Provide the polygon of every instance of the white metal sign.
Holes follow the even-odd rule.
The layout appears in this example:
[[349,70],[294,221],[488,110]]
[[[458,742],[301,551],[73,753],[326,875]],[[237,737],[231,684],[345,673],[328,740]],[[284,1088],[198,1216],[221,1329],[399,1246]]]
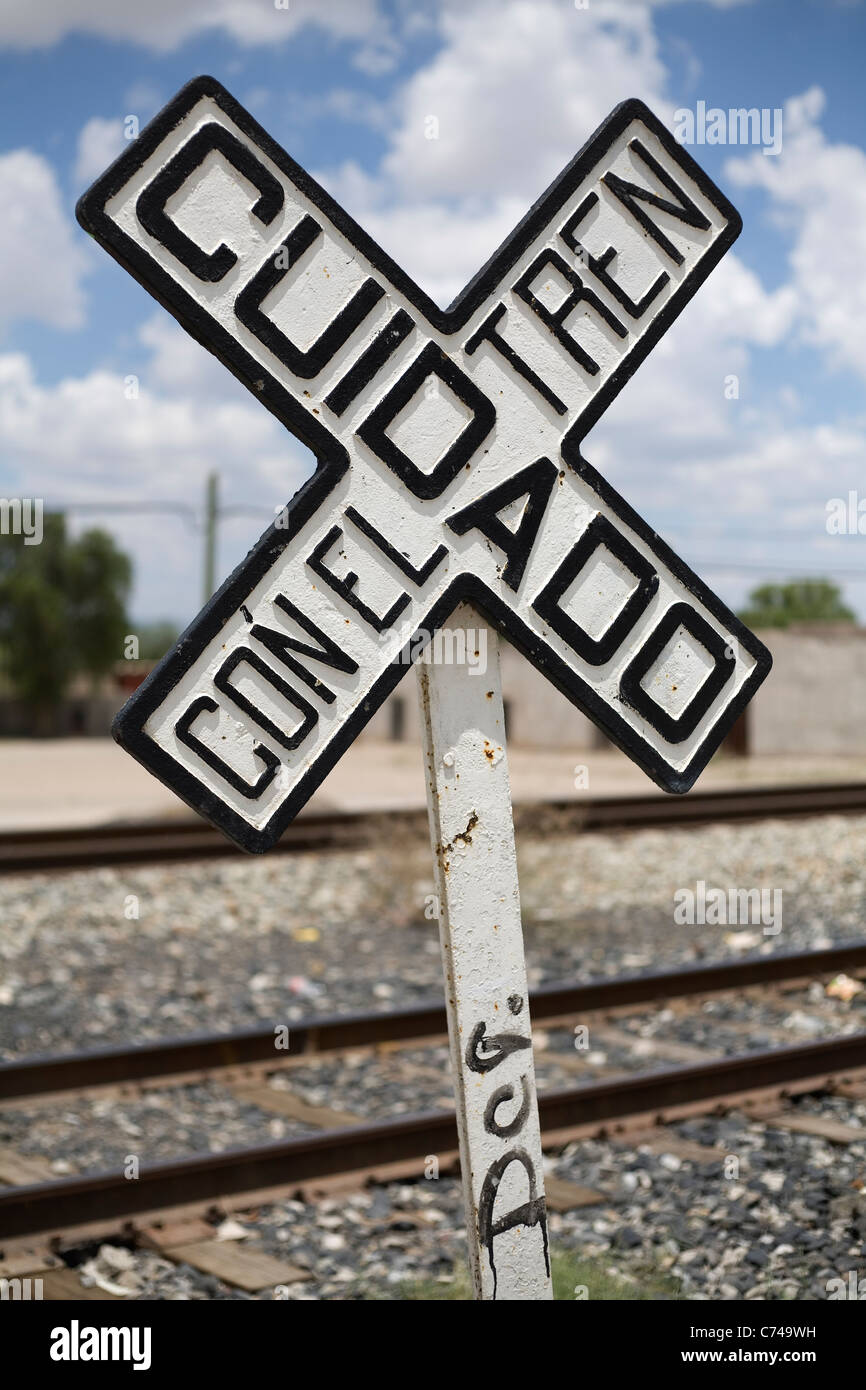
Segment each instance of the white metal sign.
[[117,739],[182,797],[250,851],[271,846],[458,603],[471,602],[667,791],[687,791],[769,669],[770,655],[580,455],[580,441],[738,234],[741,221],[732,206],[642,103],[630,100],[617,108],[447,311],[434,304],[215,80],[201,77],[185,87],[80,201],[80,222],[317,455],[318,469],[118,716]]
[[[634,100],[617,108],[448,311],[437,307],[211,78],[191,82],[80,202],[83,224],[316,454],[319,468],[119,715],[115,734],[135,756],[249,850],[268,849],[427,643],[448,635],[457,654],[475,609],[496,626],[667,790],[686,791],[769,669],[768,653],[580,456],[580,440],[740,231],[737,213],[646,108]],[[471,1269],[477,1298],[548,1299],[552,1296],[543,1175],[496,639],[482,624],[494,661],[483,681],[435,664],[419,667],[426,770]]]

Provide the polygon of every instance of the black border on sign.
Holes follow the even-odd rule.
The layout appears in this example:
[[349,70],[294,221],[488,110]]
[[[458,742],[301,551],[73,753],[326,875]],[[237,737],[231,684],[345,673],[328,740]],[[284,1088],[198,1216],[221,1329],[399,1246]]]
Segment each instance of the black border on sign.
[[256,829],[148,737],[143,725],[320,505],[350,464],[347,451],[289,392],[106,215],[105,206],[201,98],[209,96],[434,328],[447,335],[460,330],[501,284],[505,275],[631,121],[641,120],[727,223],[692,273],[678,287],[624,362],[600,389],[561,442],[562,459],[585,478],[617,516],[654,549],[659,559],[755,660],[753,671],[679,774],[513,613],[511,607],[473,575],[464,573],[447,588],[403,650],[405,657],[421,632],[434,632],[463,600],[472,604],[667,792],[687,792],[771,667],[770,653],[580,455],[581,440],[697,290],[742,230],[741,217],[700,167],[642,102],[633,98],[618,105],[448,308],[442,310],[256,122],[214,78],[205,75],[190,81],[80,199],[75,212],[81,225],[202,344],[222,361],[315,456],[318,468],[287,505],[285,528],[270,527],[120,711],[112,727],[115,739],[188,803],[252,853],[269,849],[410,667],[398,658],[392,663],[263,828]]
[[[678,602],[671,606],[622,674],[620,681],[620,693],[623,699],[670,743],[680,742],[691,735],[708,712],[734,672],[732,654],[728,645],[718,632],[708,624],[699,612],[686,603]],[[654,662],[661,654],[680,626],[701,645],[713,660],[713,667],[694,693],[679,716],[673,716],[664,711],[643,687],[642,682]]]

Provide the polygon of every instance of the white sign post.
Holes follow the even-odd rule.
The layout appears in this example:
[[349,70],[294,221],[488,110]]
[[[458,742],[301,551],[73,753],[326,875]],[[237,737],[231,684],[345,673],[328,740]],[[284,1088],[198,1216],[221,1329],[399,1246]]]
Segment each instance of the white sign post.
[[[205,76],[187,84],[78,203],[80,223],[317,456],[317,469],[119,714],[114,730],[119,743],[247,850],[264,852],[275,841],[420,654],[450,631],[458,605],[482,614],[668,792],[687,792],[769,670],[769,652],[582,457],[581,440],[735,239],[741,219],[728,201],[643,103],[629,100],[616,108],[447,311],[437,306],[216,81]],[[498,674],[486,680],[436,662],[422,667],[432,831],[436,855],[473,1268],[481,1297],[549,1297],[543,1192]]]
[[[477,1299],[551,1299],[552,1295],[539,1122],[535,1088],[520,905],[496,633],[463,604],[445,627],[440,660],[421,661],[418,668],[430,828],[434,861],[470,1264]],[[486,652],[484,669],[471,658]]]

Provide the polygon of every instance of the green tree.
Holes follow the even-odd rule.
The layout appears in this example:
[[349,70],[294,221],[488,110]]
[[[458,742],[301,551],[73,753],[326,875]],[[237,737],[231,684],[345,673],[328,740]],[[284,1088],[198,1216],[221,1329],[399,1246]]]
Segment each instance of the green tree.
[[128,627],[126,607],[132,575],[130,558],[118,549],[112,537],[104,531],[95,527],[67,546],[69,621],[75,648],[74,667],[95,682],[109,670],[122,654],[122,641]]
[[95,682],[122,653],[122,640],[127,627],[126,606],[132,571],[130,559],[117,548],[109,533],[94,528],[71,541],[62,514],[45,514],[41,544],[28,547],[19,535],[0,536],[0,668],[15,693],[33,708],[35,722],[60,701],[75,676],[83,674]]
[[811,622],[856,622],[855,614],[842,602],[840,588],[827,579],[800,579],[783,584],[769,583],[756,587],[749,596],[749,606],[738,615],[747,626],[755,628],[768,627],[785,628],[794,623]]
[[37,546],[26,546],[19,535],[0,536],[0,660],[4,674],[17,694],[37,709],[57,701],[74,673],[74,655],[66,618],[65,526],[63,516],[49,514],[44,517],[42,542]]

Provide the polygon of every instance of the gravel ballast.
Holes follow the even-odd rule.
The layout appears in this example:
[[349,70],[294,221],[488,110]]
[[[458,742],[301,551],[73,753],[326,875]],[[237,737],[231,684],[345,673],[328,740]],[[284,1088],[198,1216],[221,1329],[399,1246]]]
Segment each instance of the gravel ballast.
[[[393,1009],[443,993],[436,921],[431,919],[433,886],[429,847],[416,840],[390,837],[380,850],[8,877],[0,880],[0,1055],[6,1058],[255,1025],[289,1023],[310,1015]],[[679,965],[755,951],[803,950],[859,938],[866,922],[865,816],[836,817],[523,841],[518,850],[530,986]],[[762,922],[685,925],[674,922],[675,894],[700,883],[724,889],[764,888],[782,893],[782,921],[767,932]]]
[[[0,880],[0,1051],[5,1059],[258,1025],[269,1028],[328,1013],[395,1009],[443,994],[428,846],[391,837],[379,850],[13,877]],[[814,949],[862,938],[866,921],[865,817],[835,817],[523,841],[519,851],[530,986],[676,966],[750,953]],[[675,1125],[673,1134],[720,1147],[710,1164],[608,1140],[583,1141],[550,1158],[550,1172],[601,1192],[600,1204],[550,1216],[553,1245],[610,1266],[623,1281],[664,1276],[688,1298],[826,1298],[829,1279],[866,1274],[866,1143],[841,1145],[730,1114]],[[88,1251],[80,1275],[127,1287],[130,1297],[344,1299],[399,1296],[405,1281],[447,1281],[463,1259],[462,1200],[454,1177],[428,1181],[419,1178],[318,1200],[278,1202],[238,1217],[245,1240],[308,1273],[286,1288],[249,1295],[151,1250]],[[210,1081],[132,1097],[77,1099],[10,1110],[0,1115],[0,1143],[48,1160],[55,1174],[113,1168],[133,1154],[150,1161],[300,1135],[310,1128]],[[785,993],[732,995],[618,1017],[578,1055],[568,1028],[536,1029],[537,1073],[541,1089],[674,1063],[664,1050],[678,1047],[716,1056],[866,1029],[866,990],[839,1000],[817,982]],[[310,1103],[373,1119],[452,1104],[446,1047],[439,1045],[391,1054],[311,1061],[272,1080]],[[781,892],[781,922],[733,921],[689,925],[675,921],[676,894],[698,886]],[[864,1102],[805,1096],[797,1107],[866,1127]]]

